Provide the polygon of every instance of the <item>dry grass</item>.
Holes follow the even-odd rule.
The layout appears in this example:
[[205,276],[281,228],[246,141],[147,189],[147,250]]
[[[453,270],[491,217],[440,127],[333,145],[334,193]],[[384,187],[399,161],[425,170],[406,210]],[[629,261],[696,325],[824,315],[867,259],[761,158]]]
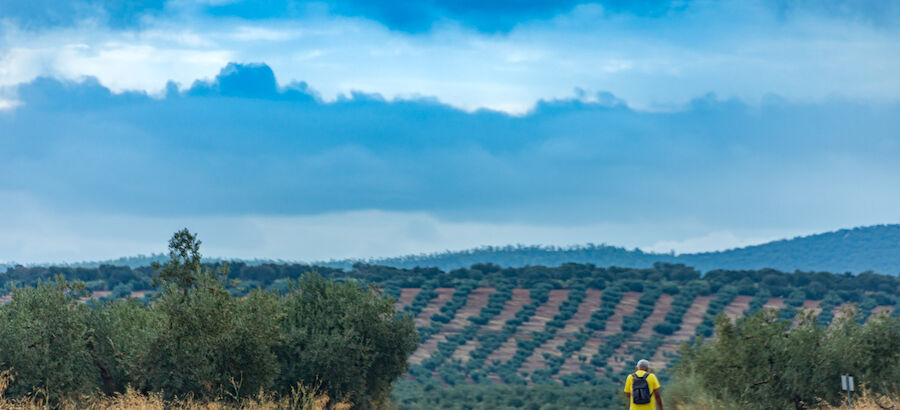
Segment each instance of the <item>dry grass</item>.
[[819,410],[835,410],[842,409],[865,410],[900,410],[900,398],[896,397],[893,398],[874,394],[864,390],[861,395],[853,395],[852,407],[849,407],[845,404],[838,406],[828,406],[820,407]]
[[728,410],[741,408],[736,403],[723,401],[710,394],[704,387],[700,379],[692,372],[689,373],[679,374],[678,381],[666,387],[662,390],[663,394],[663,401],[667,408],[698,410]]
[[[737,403],[724,401],[713,396],[702,386],[699,379],[693,374],[681,374],[677,382],[663,390],[665,404],[667,408],[698,410],[729,410],[743,408]],[[845,403],[838,406],[825,405],[816,409],[821,410],[900,410],[900,398],[877,395],[862,390],[861,394],[853,396],[853,407],[847,407]]]
[[[77,400],[65,400],[52,408],[71,409],[100,410],[227,410],[235,409],[248,410],[278,409],[301,410],[323,410],[327,409],[342,410],[350,409],[351,405],[347,403],[332,403],[327,395],[319,393],[316,389],[298,385],[288,396],[276,397],[270,394],[260,393],[256,397],[242,399],[238,401],[231,400],[201,401],[190,398],[186,399],[164,400],[159,393],[144,394],[131,390],[125,393],[111,397],[104,397],[100,395],[84,396]],[[9,370],[0,371],[0,410],[34,410],[51,408],[41,394],[30,397],[17,399],[7,399],[4,394],[7,388],[15,378]]]

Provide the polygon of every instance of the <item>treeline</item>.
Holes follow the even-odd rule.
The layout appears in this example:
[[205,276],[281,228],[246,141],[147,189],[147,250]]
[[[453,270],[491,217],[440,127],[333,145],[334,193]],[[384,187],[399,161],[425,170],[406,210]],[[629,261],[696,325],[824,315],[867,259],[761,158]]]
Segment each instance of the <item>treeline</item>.
[[[858,301],[863,292],[889,296],[900,293],[900,277],[870,273],[854,275],[823,272],[784,272],[772,269],[752,270],[712,270],[701,276],[701,271],[681,264],[657,263],[648,268],[601,267],[590,264],[567,263],[557,267],[534,266],[518,267],[503,267],[488,263],[478,263],[465,268],[446,271],[436,268],[399,268],[358,263],[351,270],[299,264],[273,264],[251,265],[236,263],[229,265],[232,291],[242,294],[252,289],[259,288],[280,292],[287,290],[289,282],[311,271],[335,280],[358,280],[377,283],[393,294],[403,287],[421,287],[428,282],[440,287],[451,287],[461,282],[474,282],[487,285],[506,283],[521,287],[532,287],[538,284],[546,284],[558,288],[577,282],[591,288],[601,289],[615,281],[629,281],[632,290],[640,291],[645,280],[676,287],[691,282],[696,282],[701,294],[715,293],[723,286],[734,286],[741,295],[753,295],[762,290],[774,297],[788,297],[799,288],[806,299],[821,300],[830,292],[835,292],[845,301]],[[88,290],[154,290],[152,267],[133,268],[104,265],[96,268],[42,267],[15,266],[0,274],[0,294],[7,293],[17,286],[30,285],[61,275],[67,279],[85,282]],[[221,268],[221,263],[203,265],[205,269],[214,270]]]
[[[391,300],[359,281],[337,282],[309,273],[289,282],[286,291],[277,293],[256,288],[240,298],[228,291],[228,267],[224,265],[211,269],[201,264],[197,238],[186,230],[177,232],[170,243],[170,261],[156,268],[153,283],[158,291],[151,305],[135,299],[81,303],[87,290],[83,283],[56,280],[13,290],[11,302],[0,307],[0,371],[12,371],[13,378],[5,393],[7,398],[45,396],[51,404],[99,392],[111,395],[132,390],[161,393],[165,398],[186,397],[212,400],[231,399],[237,401],[263,392],[290,395],[297,390],[312,386],[337,402],[348,402],[359,408],[379,408],[389,401],[392,383],[408,370],[407,357],[416,349],[418,337],[408,316],[396,314]],[[102,270],[128,279],[128,270]],[[90,278],[95,278],[99,270],[87,271]]]

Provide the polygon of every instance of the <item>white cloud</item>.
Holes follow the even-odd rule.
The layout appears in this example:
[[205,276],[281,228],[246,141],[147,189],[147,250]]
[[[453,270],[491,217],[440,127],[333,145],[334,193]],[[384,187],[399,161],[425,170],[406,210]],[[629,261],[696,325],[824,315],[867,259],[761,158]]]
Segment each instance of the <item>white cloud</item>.
[[17,84],[42,74],[76,78],[91,74],[115,90],[138,88],[158,93],[170,78],[184,84],[214,75],[227,61],[264,62],[272,66],[282,84],[306,80],[328,100],[357,88],[387,96],[430,95],[467,110],[485,107],[521,113],[537,100],[570,96],[576,86],[591,91],[609,91],[638,108],[674,107],[707,92],[754,101],[772,92],[794,100],[822,100],[835,95],[864,100],[895,100],[900,94],[900,43],[897,30],[809,14],[779,21],[770,11],[747,3],[718,3],[691,7],[686,12],[662,19],[607,15],[598,7],[582,7],[552,20],[523,23],[508,34],[483,34],[451,24],[438,25],[435,30],[421,35],[397,32],[363,19],[315,15],[304,20],[255,22],[184,15],[168,20],[153,20],[141,31],[114,31],[94,25],[36,33],[5,29],[0,40],[0,85]]
[[18,101],[0,98],[0,111],[7,110],[14,108],[18,105]]

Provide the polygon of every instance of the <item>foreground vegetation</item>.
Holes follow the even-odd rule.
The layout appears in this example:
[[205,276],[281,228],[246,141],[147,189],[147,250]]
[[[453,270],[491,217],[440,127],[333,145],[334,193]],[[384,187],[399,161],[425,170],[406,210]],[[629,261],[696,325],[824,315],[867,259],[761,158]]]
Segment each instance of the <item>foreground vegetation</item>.
[[804,314],[795,328],[791,328],[791,322],[780,319],[776,311],[767,310],[734,322],[722,317],[718,319],[715,341],[686,346],[674,374],[674,384],[666,391],[670,404],[684,408],[805,409],[840,405],[846,399],[840,389],[840,375],[847,374],[854,376],[859,389],[867,392],[866,401],[891,402],[884,397],[900,397],[900,319],[880,315],[861,325],[849,314],[830,327],[820,326],[812,315]]
[[135,299],[80,303],[86,286],[61,279],[14,290],[11,301],[0,309],[0,369],[12,372],[4,391],[7,399],[37,397],[54,406],[99,392],[111,396],[135,389],[143,393],[153,393],[166,400],[189,397],[203,401],[226,399],[237,402],[269,392],[276,398],[289,396],[300,386],[316,386],[316,390],[338,402],[348,402],[359,408],[379,407],[389,400],[393,381],[407,371],[407,357],[415,350],[417,337],[410,318],[396,314],[391,301],[361,282],[336,282],[311,273],[289,283],[284,293],[256,289],[239,298],[228,292],[228,267],[220,265],[215,272],[201,265],[198,239],[187,231],[177,232],[170,243],[170,261],[157,267],[159,292],[152,303],[144,304]]

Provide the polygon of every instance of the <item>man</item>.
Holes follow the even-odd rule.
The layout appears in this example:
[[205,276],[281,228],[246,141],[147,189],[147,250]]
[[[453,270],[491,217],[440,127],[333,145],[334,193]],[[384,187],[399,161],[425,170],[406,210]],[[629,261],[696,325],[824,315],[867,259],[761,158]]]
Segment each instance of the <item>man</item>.
[[643,359],[638,361],[635,373],[629,375],[625,383],[624,391],[629,400],[631,410],[655,410],[658,402],[659,410],[663,410],[663,404],[659,390],[660,386],[659,382],[655,375],[649,372],[650,366],[649,361]]

